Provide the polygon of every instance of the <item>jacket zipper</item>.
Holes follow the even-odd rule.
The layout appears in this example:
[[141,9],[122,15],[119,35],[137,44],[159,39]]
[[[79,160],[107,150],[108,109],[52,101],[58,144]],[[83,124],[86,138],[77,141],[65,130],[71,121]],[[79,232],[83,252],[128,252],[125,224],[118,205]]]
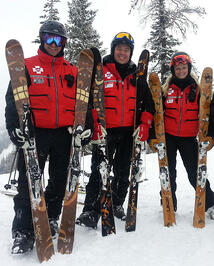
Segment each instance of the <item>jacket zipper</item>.
[[52,64],[52,68],[54,80],[56,95],[56,129],[58,125],[58,90],[56,81],[56,77],[54,68],[54,64],[56,59],[54,56]]
[[122,81],[122,111],[121,122],[121,126],[123,126],[124,114],[123,116],[124,106],[124,81]]
[[181,105],[180,116],[179,125],[178,132],[178,136],[179,136],[181,124],[182,115],[183,103],[183,90],[181,93]]

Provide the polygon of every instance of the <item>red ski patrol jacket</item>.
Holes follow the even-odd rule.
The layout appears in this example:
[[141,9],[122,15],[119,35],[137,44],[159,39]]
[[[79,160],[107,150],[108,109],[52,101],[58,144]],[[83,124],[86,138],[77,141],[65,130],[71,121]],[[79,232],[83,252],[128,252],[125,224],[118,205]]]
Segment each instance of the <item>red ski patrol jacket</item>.
[[38,55],[25,59],[25,62],[30,78],[29,95],[31,108],[35,118],[36,127],[43,128],[54,128],[63,127],[71,125],[72,126],[74,122],[75,99],[76,89],[76,82],[77,68],[73,66],[62,57],[54,57],[44,53],[39,48]]
[[197,93],[194,102],[190,102],[188,98],[189,92],[190,94],[191,85],[185,88],[183,91],[173,83],[169,87],[165,102],[165,112],[164,116],[165,122],[165,132],[175,136],[186,137],[195,137],[198,133],[199,125],[198,112],[199,114],[198,95],[198,86],[196,89]]
[[114,63],[108,63],[103,66],[104,82],[105,105],[106,119],[106,127],[109,128],[124,127],[128,127],[133,126],[134,122],[135,105],[136,93],[136,87],[131,84],[130,80],[134,78],[132,74],[127,76],[122,80],[116,68]]

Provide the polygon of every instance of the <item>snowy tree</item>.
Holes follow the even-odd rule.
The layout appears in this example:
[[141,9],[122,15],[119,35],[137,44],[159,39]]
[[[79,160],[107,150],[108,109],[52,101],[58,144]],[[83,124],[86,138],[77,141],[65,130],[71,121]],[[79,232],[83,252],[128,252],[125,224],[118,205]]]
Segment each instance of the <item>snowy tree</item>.
[[[60,2],[60,0],[47,0],[45,4],[44,5],[43,11],[45,13],[39,17],[41,18],[39,19],[43,19],[40,21],[40,24],[43,24],[45,21],[50,20],[54,20],[59,21],[59,13],[57,8],[55,8],[55,4]],[[35,43],[40,43],[40,41],[39,36],[32,42]]]
[[[146,44],[151,51],[151,61],[153,64],[152,70],[160,74],[162,83],[164,82],[169,72],[169,65],[170,59],[173,53],[177,50],[176,47],[181,44],[180,39],[186,39],[187,34],[187,30],[191,28],[196,34],[198,27],[196,23],[190,19],[190,15],[195,15],[202,16],[205,14],[205,10],[200,7],[190,7],[189,0],[131,0],[131,10],[136,9],[140,11],[141,23],[145,24],[151,22],[151,27],[150,36]],[[173,37],[176,36],[177,38]]]
[[82,49],[94,47],[98,48],[101,52],[101,54],[105,54],[105,49],[102,49],[102,43],[104,42],[100,41],[100,37],[96,30],[93,27],[93,22],[96,16],[97,10],[93,10],[89,9],[91,4],[88,0],[73,0],[70,2],[68,2],[69,13],[68,24],[67,22],[66,27],[68,34],[68,39],[65,50],[65,56],[68,61],[75,64],[77,62],[79,54]]
[[50,20],[54,20],[59,21],[59,13],[57,8],[55,8],[55,4],[60,2],[60,0],[47,0],[47,1],[44,5],[44,10],[43,8],[44,15],[42,15],[39,17],[43,20],[39,23],[43,24],[45,21]]

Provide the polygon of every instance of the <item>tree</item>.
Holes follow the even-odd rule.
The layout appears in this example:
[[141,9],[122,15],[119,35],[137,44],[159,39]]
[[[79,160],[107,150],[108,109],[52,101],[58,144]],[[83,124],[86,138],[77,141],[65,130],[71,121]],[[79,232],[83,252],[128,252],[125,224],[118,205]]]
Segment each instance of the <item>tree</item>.
[[[147,23],[151,21],[151,28],[150,37],[147,42],[147,46],[151,49],[152,53],[151,58],[151,62],[153,62],[153,66],[152,70],[158,72],[161,77],[161,81],[164,82],[169,72],[169,64],[172,54],[176,51],[176,47],[181,44],[180,39],[186,39],[187,29],[191,28],[196,34],[198,27],[196,23],[190,19],[190,15],[194,15],[203,16],[205,12],[204,8],[198,7],[190,7],[189,0],[131,0],[131,7],[130,11],[137,9],[141,11],[141,22]],[[176,39],[172,35],[172,31],[177,37]]]
[[66,25],[67,32],[68,34],[68,38],[65,50],[65,56],[68,61],[76,64],[77,60],[78,60],[78,56],[81,50],[87,48],[96,47],[100,50],[102,55],[105,53],[105,49],[102,49],[103,42],[100,41],[100,37],[96,30],[94,29],[92,25],[96,15],[97,10],[93,10],[89,9],[91,3],[87,0],[73,0],[70,2],[68,2],[69,14],[68,22]]
[[[44,7],[43,9],[44,15],[42,15],[39,17],[43,20],[39,22],[41,23],[39,24],[43,24],[45,21],[50,20],[54,20],[59,21],[59,13],[57,8],[55,8],[55,4],[61,1],[59,0],[47,0],[45,4],[44,3]],[[40,39],[39,36],[32,42],[35,43],[40,43]]]

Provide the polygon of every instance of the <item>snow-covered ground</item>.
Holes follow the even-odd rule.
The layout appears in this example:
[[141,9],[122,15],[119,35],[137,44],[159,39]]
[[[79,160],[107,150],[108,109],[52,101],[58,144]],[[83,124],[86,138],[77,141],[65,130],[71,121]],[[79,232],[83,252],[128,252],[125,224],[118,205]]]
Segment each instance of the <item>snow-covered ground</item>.
[[[160,185],[158,175],[158,169],[157,154],[150,154],[146,156],[147,176],[148,180],[140,184],[139,195],[137,221],[137,228],[135,232],[126,233],[124,222],[116,219],[116,226],[117,234],[106,237],[101,237],[101,226],[99,225],[97,230],[76,226],[74,247],[72,255],[63,255],[56,253],[49,262],[43,262],[43,265],[72,266],[164,266],[203,266],[209,266],[213,265],[214,251],[214,222],[206,217],[206,227],[202,229],[193,228],[194,191],[188,182],[186,173],[182,164],[180,157],[178,157],[178,168],[177,187],[178,209],[176,215],[176,225],[169,228],[163,227],[163,218],[159,195]],[[11,224],[13,217],[13,201],[11,197],[0,194],[0,208],[1,212],[0,235],[0,262],[1,266],[30,266],[39,264],[35,250],[31,254],[15,256],[10,254],[12,241],[11,236]],[[214,190],[214,150],[211,150],[208,155],[208,167],[209,179]],[[1,188],[7,181],[9,175],[2,175],[0,178],[0,184]],[[86,170],[90,169],[90,162],[89,157],[85,161],[85,166]],[[81,213],[82,205],[78,205],[77,215]]]

